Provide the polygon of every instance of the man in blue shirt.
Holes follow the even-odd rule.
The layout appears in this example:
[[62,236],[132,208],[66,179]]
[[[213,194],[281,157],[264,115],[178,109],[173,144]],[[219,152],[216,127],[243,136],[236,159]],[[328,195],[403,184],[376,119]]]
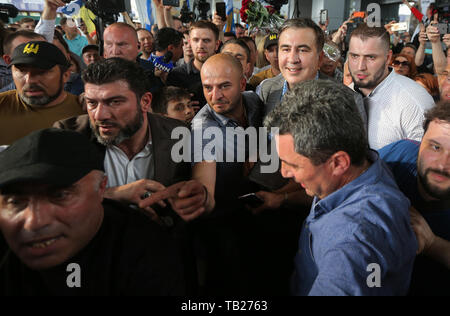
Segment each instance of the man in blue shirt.
[[410,200],[412,205],[418,211],[412,210],[412,223],[418,239],[420,255],[416,258],[410,291],[410,295],[450,295],[450,158],[449,154],[450,148],[450,103],[442,102],[426,113],[424,127],[425,132],[421,143],[410,140],[402,140],[386,146],[379,151],[381,158],[388,164],[392,171],[399,187]]
[[85,46],[89,45],[89,42],[86,37],[80,35],[76,26],[72,19],[69,23],[67,18],[62,18],[60,23],[65,33],[64,38],[68,45],[71,51],[80,57],[82,57],[82,51]]
[[293,295],[405,295],[408,289],[417,245],[410,223],[409,212],[409,202],[399,190],[388,168],[378,157],[376,153],[368,150],[367,138],[362,120],[355,106],[351,92],[326,80],[312,80],[299,83],[285,95],[281,104],[270,113],[265,122],[266,127],[279,127],[279,135],[275,135],[279,155],[282,162],[282,175],[287,178],[292,178],[304,188],[307,194],[315,197],[310,212],[303,226],[295,262],[295,271],[292,282]]

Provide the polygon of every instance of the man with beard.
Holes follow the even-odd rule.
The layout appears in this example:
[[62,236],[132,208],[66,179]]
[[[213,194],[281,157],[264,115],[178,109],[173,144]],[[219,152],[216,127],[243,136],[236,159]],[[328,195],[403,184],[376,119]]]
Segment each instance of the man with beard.
[[69,64],[63,53],[54,45],[44,41],[32,41],[17,46],[13,53],[10,66],[12,70],[13,79],[17,89],[6,92],[0,94],[0,145],[9,144],[35,130],[53,126],[53,122],[83,113],[76,96],[68,93],[63,90],[64,85],[70,77]]
[[353,79],[354,89],[364,96],[364,103],[368,117],[368,136],[370,148],[377,150],[393,142],[406,138],[420,141],[423,135],[422,125],[424,112],[435,104],[430,94],[420,85],[407,77],[396,74],[389,66],[392,55],[389,35],[384,28],[372,27],[362,24],[353,31],[350,37],[348,60],[349,70]]
[[[167,186],[190,179],[191,173],[190,163],[175,163],[171,157],[171,150],[176,141],[171,139],[172,129],[186,125],[177,120],[151,114],[152,93],[148,92],[148,83],[144,71],[136,63],[119,58],[111,58],[90,65],[83,74],[83,80],[85,84],[85,100],[88,114],[57,122],[54,127],[73,129],[86,135],[99,146],[105,154],[105,170],[108,176],[107,188],[105,196],[112,199],[137,206],[148,204],[142,202],[154,192],[161,191]],[[187,184],[187,190],[199,195],[200,204],[188,214],[181,213],[180,216],[187,220],[191,219],[189,215],[201,207],[206,200],[204,187],[194,181]],[[152,208],[145,208],[151,213]]]
[[379,152],[381,157],[391,167],[399,187],[410,200],[414,208],[411,212],[412,223],[419,242],[419,255],[416,260],[410,292],[413,295],[450,295],[450,154],[450,104],[447,100],[437,104],[437,105],[425,114],[424,128],[425,132],[421,143],[410,140],[402,140],[382,148]]
[[[191,164],[187,162],[176,163],[171,156],[172,147],[176,144],[177,139],[172,139],[171,135],[174,128],[188,127],[180,121],[151,113],[152,94],[148,90],[149,83],[144,71],[136,62],[118,58],[110,58],[90,65],[83,74],[83,80],[85,84],[85,100],[88,114],[57,122],[54,127],[74,130],[84,134],[94,142],[104,154],[104,165],[108,179],[105,197],[112,199],[145,211],[156,221],[173,230],[183,257],[183,264],[186,270],[188,293],[193,293],[196,282],[192,254],[189,250],[190,242],[185,223],[198,217],[211,210],[213,198],[209,196],[207,188],[195,179],[191,180]],[[160,204],[155,206],[155,201]]]
[[198,106],[202,107],[206,104],[206,100],[203,94],[202,84],[200,74],[202,66],[210,56],[215,54],[219,46],[219,31],[213,22],[203,21],[197,21],[191,25],[189,35],[189,41],[195,58],[189,63],[177,67],[170,72],[167,79],[167,85],[185,88],[194,95],[193,96],[192,100],[198,102]]

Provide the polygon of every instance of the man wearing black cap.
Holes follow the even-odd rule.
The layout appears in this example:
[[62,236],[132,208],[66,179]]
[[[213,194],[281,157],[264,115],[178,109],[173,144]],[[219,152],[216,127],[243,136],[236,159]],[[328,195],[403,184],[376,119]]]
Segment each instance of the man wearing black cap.
[[267,79],[272,78],[280,74],[280,69],[278,63],[278,36],[276,33],[268,34],[265,39],[264,46],[264,55],[265,59],[269,62],[270,66],[269,68],[258,73],[253,76],[250,79],[249,83],[254,86],[257,87],[263,80]]
[[88,45],[84,47],[82,51],[82,56],[83,60],[86,65],[87,66],[91,65],[90,64],[100,60],[101,58],[99,54],[99,47],[96,45]]
[[103,157],[89,139],[79,133],[54,129],[36,131],[12,144],[9,148],[0,153],[0,262],[0,295],[182,295],[184,282],[179,261],[170,237],[144,215],[103,197],[107,181],[103,171]]
[[0,145],[9,144],[37,129],[51,127],[55,121],[73,116],[82,114],[82,110],[78,102],[77,97],[64,91],[64,85],[70,77],[69,64],[64,54],[54,45],[44,41],[33,41],[17,46],[13,53],[11,64],[13,78],[17,89],[6,92],[0,94]]

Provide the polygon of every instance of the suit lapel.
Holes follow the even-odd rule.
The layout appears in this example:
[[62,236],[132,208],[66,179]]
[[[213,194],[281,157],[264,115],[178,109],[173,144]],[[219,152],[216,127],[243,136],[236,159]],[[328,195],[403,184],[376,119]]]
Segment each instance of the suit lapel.
[[166,179],[168,176],[166,171],[169,170],[168,165],[170,161],[167,160],[170,159],[171,147],[172,142],[169,135],[165,132],[165,128],[161,125],[159,121],[154,114],[148,113],[148,121],[149,121],[152,139],[153,155],[154,159],[153,168],[154,180],[160,182],[164,184]]

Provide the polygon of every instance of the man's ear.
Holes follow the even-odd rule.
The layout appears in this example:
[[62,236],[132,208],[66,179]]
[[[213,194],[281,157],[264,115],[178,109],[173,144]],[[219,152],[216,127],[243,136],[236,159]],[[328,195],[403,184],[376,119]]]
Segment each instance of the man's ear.
[[153,97],[152,94],[153,93],[147,92],[141,97],[140,103],[141,107],[141,109],[144,113],[147,112],[152,112],[151,105]]
[[70,69],[67,69],[63,74],[62,78],[63,80],[63,84],[64,84],[70,79],[71,73]]
[[350,168],[351,164],[351,159],[349,155],[349,154],[343,151],[338,151],[331,156],[328,161],[330,167],[332,171],[332,175],[335,176],[340,176],[343,174]]
[[319,70],[323,62],[324,58],[324,54],[323,50],[322,50],[319,55],[319,61],[318,65],[319,69],[317,70]]
[[240,91],[243,92],[247,89],[246,88],[247,81],[245,77],[246,76],[242,76],[240,83]]
[[11,62],[12,61],[11,56],[5,54],[5,55],[2,56],[3,59],[8,66]]
[[387,53],[386,67],[388,67],[391,61],[393,54],[392,50],[389,50],[388,55]]
[[216,43],[215,51],[217,52],[220,45],[220,40],[217,40]]

